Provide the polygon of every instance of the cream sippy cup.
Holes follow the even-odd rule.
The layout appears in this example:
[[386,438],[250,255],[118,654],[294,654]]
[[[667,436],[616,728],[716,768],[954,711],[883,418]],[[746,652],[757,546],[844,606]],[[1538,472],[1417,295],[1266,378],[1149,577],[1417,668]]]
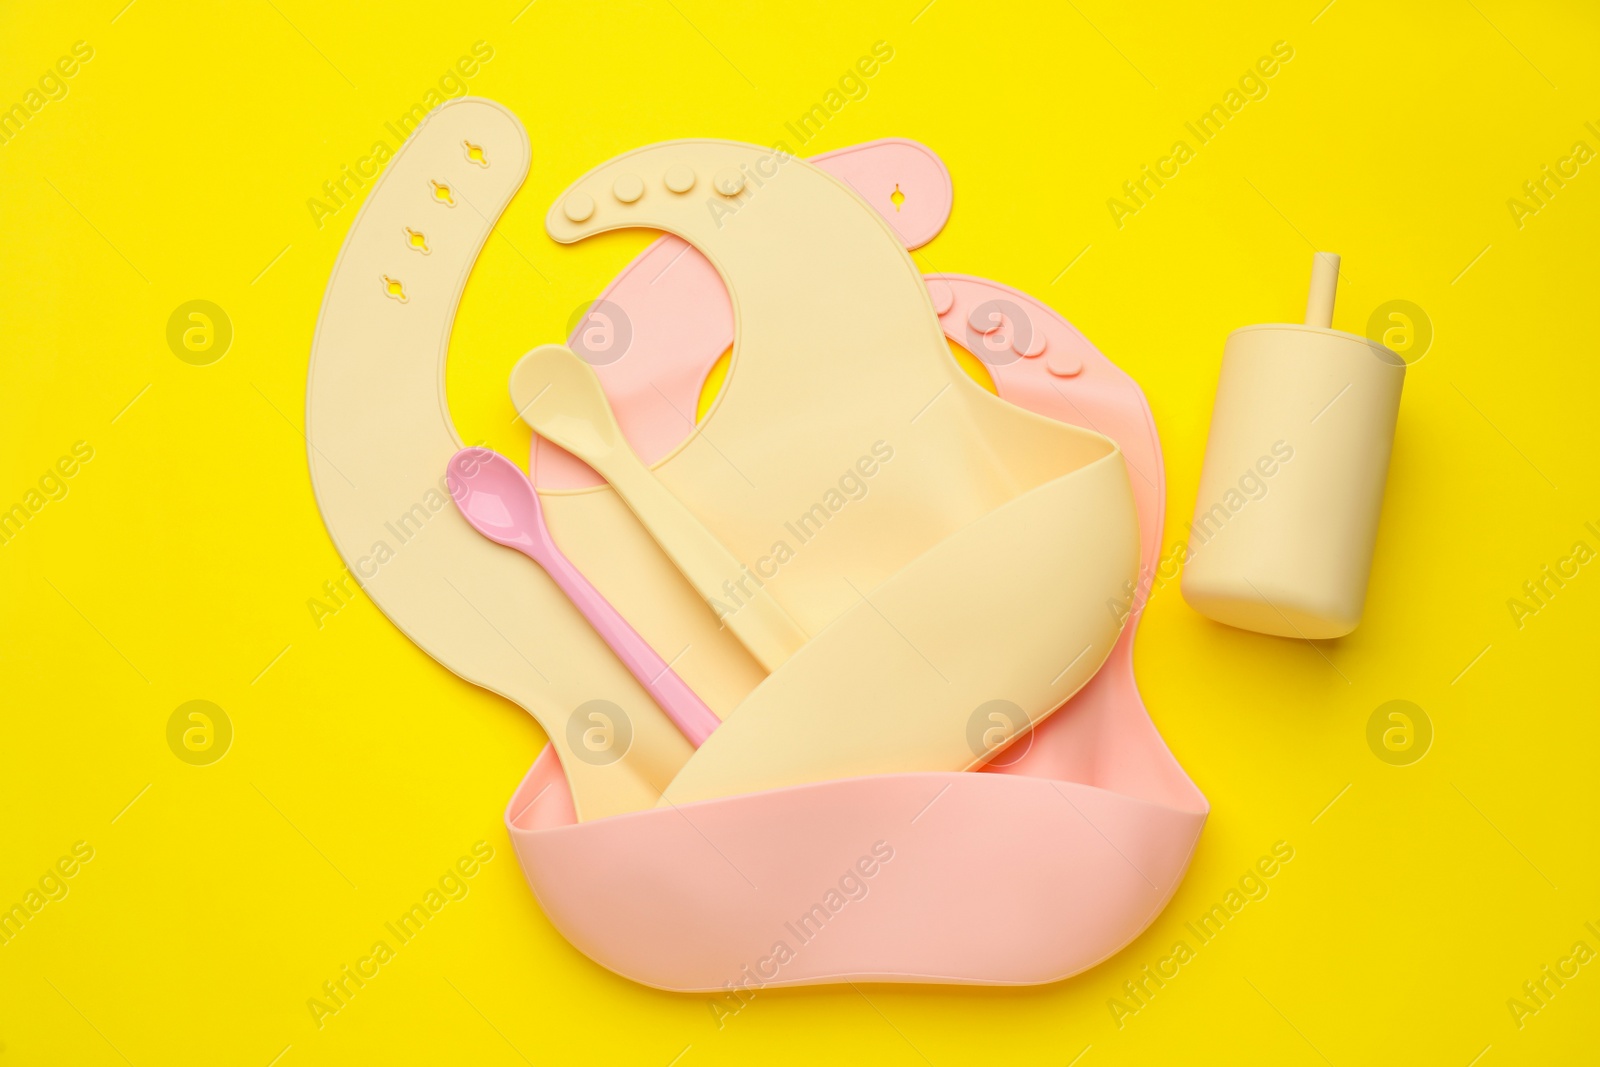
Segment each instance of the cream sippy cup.
[[1403,358],[1381,344],[1331,327],[1340,256],[1316,252],[1304,324],[1262,324],[1237,329],[1227,338],[1181,588],[1187,603],[1215,621],[1267,634],[1310,639],[1337,638],[1354,630],[1362,615],[1405,369]]

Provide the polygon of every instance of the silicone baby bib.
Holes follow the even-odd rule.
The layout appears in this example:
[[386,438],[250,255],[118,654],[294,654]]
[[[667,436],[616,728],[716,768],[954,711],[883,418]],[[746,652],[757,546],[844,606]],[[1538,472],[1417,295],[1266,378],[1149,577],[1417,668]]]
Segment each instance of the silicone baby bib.
[[[758,369],[749,315],[722,400],[694,432],[694,397],[734,337],[741,285],[730,300],[707,261],[674,237],[646,250],[602,297],[627,310],[634,342],[613,367],[598,368],[629,444],[705,524],[758,567],[736,506],[768,494],[826,505],[853,469],[867,494],[845,499],[778,570],[769,587],[814,635],[767,681],[607,488],[571,459],[543,447],[534,471],[556,542],[726,722],[707,747],[757,708],[779,739],[808,725],[786,721],[786,703],[816,698],[807,674],[838,662],[859,671],[845,639],[863,635],[879,653],[889,646],[862,623],[870,609],[906,642],[876,680],[905,679],[968,653],[1011,670],[1052,660],[1053,684],[997,685],[984,701],[1008,701],[1021,712],[999,737],[972,748],[961,708],[962,751],[954,767],[970,764],[1030,719],[1042,722],[1002,756],[1001,775],[957,770],[843,777],[841,768],[774,763],[761,776],[809,783],[735,796],[741,770],[712,767],[697,785],[723,795],[674,807],[651,807],[690,754],[688,745],[549,581],[526,562],[485,543],[447,506],[439,474],[459,443],[444,402],[442,360],[467,273],[491,226],[527,172],[528,142],[512,116],[483,100],[455,100],[432,115],[370,193],[346,241],[326,296],[307,388],[312,477],[331,535],[380,607],[433,657],[538,715],[553,741],[513,797],[506,816],[526,874],[551,920],[587,955],[630,978],[676,990],[853,980],[1028,983],[1081,971],[1115,950],[1149,923],[1178,883],[1205,817],[1205,802],[1165,750],[1136,695],[1131,672],[1132,625],[1106,609],[1131,593],[1134,500],[1146,558],[1154,560],[1160,528],[1161,460],[1139,389],[1046,307],[992,283],[950,276],[922,284],[902,252],[860,251],[885,272],[890,318],[914,330],[906,351],[873,369],[874,346],[839,344],[862,360],[850,370],[882,403],[905,400],[899,421],[915,430],[856,443],[827,441],[847,463],[835,470],[782,455],[781,425],[732,399],[809,383]],[[867,209],[880,236],[927,240],[949,207],[948,176],[927,150],[900,142],[864,147],[818,163],[838,168],[826,215]],[[722,172],[591,175],[596,223],[621,204],[697,195],[702,211]],[[596,700],[625,715],[632,741],[600,763],[574,742],[577,713]],[[1058,613],[1020,581],[1061,579],[1056,556],[1076,549],[1094,588],[1056,590]],[[944,335],[983,355],[1003,401],[970,384],[944,350]],[[910,624],[940,613],[935,587],[974,608],[948,638]],[[918,707],[949,708],[959,700],[890,697],[883,723],[916,727]],[[871,310],[849,300],[807,336],[814,347]],[[956,579],[987,570],[1014,595],[1015,613]],[[1071,617],[1101,612],[1106,648],[1074,644]],[[770,180],[721,216],[726,229],[757,219]],[[613,385],[626,374],[668,402],[636,405]],[[791,466],[829,475],[806,490],[778,490]],[[977,667],[947,673],[961,701],[982,682]],[[865,546],[861,570],[823,535],[839,534]],[[871,724],[877,692],[841,695],[868,715],[841,724]],[[1104,546],[1074,530],[1091,514],[1111,530]],[[1082,432],[1023,414],[1006,400],[1077,424]],[[427,233],[427,256],[412,251],[411,233]],[[895,454],[877,460],[871,446],[882,440]]]
[[[1107,664],[1066,706],[984,769],[998,774],[887,775],[786,789],[578,825],[551,750],[539,759],[507,807],[506,819],[527,876],[548,916],[574,944],[603,965],[635,980],[669,989],[724,989],[731,1011],[750,988],[850,980],[1023,984],[1053,981],[1092,966],[1145,929],[1177,886],[1205,820],[1208,806],[1168,752],[1143,708],[1132,673],[1132,645],[1141,603],[1130,592],[1119,604],[1131,617]],[[947,338],[980,353],[1000,397],[1033,411],[1104,432],[1121,446],[1138,501],[1143,559],[1159,559],[1165,478],[1154,426],[1139,388],[1052,310],[1016,290],[978,279],[944,274],[926,280]],[[734,336],[731,309],[709,263],[670,236],[641,253],[596,302],[630,318],[633,339],[626,358],[598,367],[635,448],[650,440],[665,455],[685,436],[701,383]],[[576,485],[599,480],[558,450],[536,440],[536,474]],[[639,900],[623,886],[656,886],[673,904]],[[887,866],[870,854],[869,840],[895,852]],[[909,857],[902,881],[878,878]],[[950,200],[933,188],[941,225]],[[819,938],[817,905],[833,930]],[[854,869],[847,896],[838,882]],[[859,877],[863,857],[874,878]]]
[[[668,785],[662,803],[677,803],[861,774],[961,769],[982,761],[968,734],[973,712],[998,700],[1021,710],[1000,729],[1011,733],[1045,717],[1093,675],[1115,642],[1122,620],[1103,606],[1137,576],[1137,522],[1123,464],[1108,438],[1016,409],[976,386],[952,361],[926,287],[893,229],[844,184],[811,164],[732,142],[684,141],[629,152],[579,180],[547,215],[546,228],[561,242],[628,225],[667,229],[695,245],[724,277],[733,309],[736,333],[728,381],[707,419],[654,470],[659,481],[746,564],[749,583],[771,595],[813,638],[749,694]],[[557,540],[577,544],[618,516],[593,504],[604,489],[577,495],[549,513]],[[605,562],[596,560],[595,584],[609,597],[643,596],[689,609],[688,586],[677,578],[651,589],[647,580],[609,586]],[[730,586],[728,611],[737,612],[748,587]]]

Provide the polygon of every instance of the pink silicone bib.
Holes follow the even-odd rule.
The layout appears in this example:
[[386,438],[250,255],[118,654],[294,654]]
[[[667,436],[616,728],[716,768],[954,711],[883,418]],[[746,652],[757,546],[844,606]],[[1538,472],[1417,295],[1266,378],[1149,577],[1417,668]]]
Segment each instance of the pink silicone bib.
[[[846,981],[1026,984],[1053,981],[1093,966],[1139,934],[1158,914],[1182,877],[1209,808],[1171,755],[1143,707],[1131,669],[1137,600],[1129,589],[1129,622],[1101,671],[1061,709],[978,773],[914,773],[838,780],[578,822],[554,748],[545,750],[511,800],[505,817],[526,875],[547,915],[571,942],[599,963],[633,980],[672,990],[727,990]],[[1138,386],[1052,309],[1007,286],[958,274],[926,278],[945,335],[982,359],[1001,398],[1040,414],[1106,434],[1122,448],[1137,501],[1145,579],[1158,556],[1164,497],[1163,463],[1149,408]],[[733,340],[732,308],[717,273],[700,253],[676,237],[663,237],[633,261],[601,296],[591,316],[620,314],[630,328],[626,358],[593,360],[626,437],[647,464],[667,454],[692,430],[683,413],[693,411],[710,368]],[[880,211],[910,248],[932,239],[949,215],[950,176],[935,154],[915,142],[886,140],[814,158]],[[537,438],[530,470],[546,490],[594,486],[600,479],[581,462]],[[574,350],[585,351],[587,319],[571,338]]]

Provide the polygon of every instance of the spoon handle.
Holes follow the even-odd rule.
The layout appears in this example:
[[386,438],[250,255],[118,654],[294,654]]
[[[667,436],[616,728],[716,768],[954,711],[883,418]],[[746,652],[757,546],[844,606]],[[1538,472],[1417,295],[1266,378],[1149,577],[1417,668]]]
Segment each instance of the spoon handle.
[[806,634],[747,568],[667,489],[624,443],[600,458],[603,474],[670,559],[727,627],[770,674],[808,641]]
[[537,555],[526,552],[540,564],[600,636],[692,744],[698,747],[720,724],[720,720],[564,554],[551,545]]

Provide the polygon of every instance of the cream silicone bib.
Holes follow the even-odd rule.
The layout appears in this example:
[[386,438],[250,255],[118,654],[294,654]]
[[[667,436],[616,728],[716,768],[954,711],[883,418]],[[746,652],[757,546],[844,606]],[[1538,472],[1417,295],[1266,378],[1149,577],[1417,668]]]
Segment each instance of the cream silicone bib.
[[[730,377],[716,408],[685,444],[655,468],[660,481],[755,571],[767,570],[770,591],[814,639],[766,681],[607,487],[551,498],[548,522],[563,550],[727,722],[683,767],[687,746],[546,579],[477,537],[446,507],[366,581],[370,593],[416,640],[455,670],[534,709],[561,750],[576,710],[602,700],[621,709],[635,738],[622,759],[597,765],[567,758],[581,811],[599,814],[673,802],[865,773],[963,768],[981,761],[967,728],[978,707],[1001,700],[1038,722],[1091,677],[1115,642],[1121,620],[1103,608],[1136,575],[1138,534],[1123,464],[1109,439],[1014,408],[977,387],[951,361],[925,285],[890,226],[842,183],[807,163],[725,142],[677,142],[633,152],[583,178],[552,210],[546,225],[560,241],[627,225],[667,229],[699,247],[727,282],[737,328]],[[501,108],[465,100],[438,110],[389,167],[356,222],[329,287],[314,351],[307,425],[318,501],[347,556],[382,543],[381,528],[423,499],[457,443],[437,390],[450,319],[475,252],[526,169],[526,136]],[[836,508],[837,485],[866,459],[878,461],[867,493]],[[777,567],[767,563],[791,523],[812,533]],[[364,373],[361,350],[385,352],[382,374]],[[423,233],[431,251],[416,255],[412,234]]]

